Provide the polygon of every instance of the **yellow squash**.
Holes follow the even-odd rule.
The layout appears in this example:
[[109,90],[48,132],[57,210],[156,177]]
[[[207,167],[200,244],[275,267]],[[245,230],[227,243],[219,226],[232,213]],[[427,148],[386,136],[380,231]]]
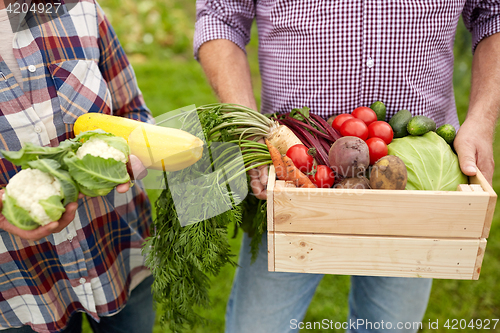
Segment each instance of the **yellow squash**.
[[157,126],[133,120],[126,118],[98,113],[88,113],[79,117],[74,124],[74,133],[77,135],[82,132],[93,130],[100,129],[126,139],[131,149],[131,154],[136,155],[147,168],[168,171],[177,171],[187,167],[195,163],[202,157],[203,149],[203,141],[191,134],[178,129]]

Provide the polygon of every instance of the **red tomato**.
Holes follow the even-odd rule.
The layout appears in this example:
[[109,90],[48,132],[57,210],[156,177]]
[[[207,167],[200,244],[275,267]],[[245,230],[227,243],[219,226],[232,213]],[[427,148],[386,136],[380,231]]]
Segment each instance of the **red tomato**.
[[366,140],[368,136],[368,129],[366,124],[361,120],[356,118],[351,118],[353,119],[349,119],[343,123],[340,129],[340,134],[343,136],[353,136],[361,138],[362,140]]
[[368,138],[377,137],[382,139],[387,144],[388,144],[392,141],[394,133],[393,132],[392,128],[387,122],[383,121],[378,121],[371,123],[368,127]]
[[371,108],[362,106],[357,108],[352,112],[352,116],[363,121],[364,121],[367,126],[376,121],[377,121],[377,116],[376,114]]
[[388,153],[388,148],[386,143],[380,138],[375,137],[367,140],[366,141],[367,146],[368,144],[370,159],[370,165],[372,165],[381,158],[387,155]]
[[332,123],[332,127],[336,130],[340,132],[340,128],[341,126],[346,120],[354,118],[351,114],[341,114],[337,116],[336,116],[333,122]]
[[294,164],[298,169],[304,173],[308,173],[308,172],[312,171],[314,159],[313,156],[308,153],[308,148],[301,144],[297,144],[287,149],[286,155],[292,160]]
[[325,165],[317,165],[317,167],[315,175],[309,175],[309,179],[319,188],[330,188],[333,186],[335,179],[334,173],[333,173],[332,169]]

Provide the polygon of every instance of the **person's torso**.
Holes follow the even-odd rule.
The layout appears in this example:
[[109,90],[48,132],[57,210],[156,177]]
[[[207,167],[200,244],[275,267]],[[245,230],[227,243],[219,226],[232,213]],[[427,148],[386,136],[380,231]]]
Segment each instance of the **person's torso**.
[[457,25],[466,0],[442,1],[305,1],[259,0],[256,5],[259,40],[259,55],[262,80],[262,112],[287,112],[293,108],[306,106],[326,118],[332,115],[350,112],[359,106],[368,106],[379,99],[386,104],[388,118],[401,109],[407,109],[415,115],[424,114],[434,118],[438,124],[448,122],[458,126],[452,84],[453,44]]

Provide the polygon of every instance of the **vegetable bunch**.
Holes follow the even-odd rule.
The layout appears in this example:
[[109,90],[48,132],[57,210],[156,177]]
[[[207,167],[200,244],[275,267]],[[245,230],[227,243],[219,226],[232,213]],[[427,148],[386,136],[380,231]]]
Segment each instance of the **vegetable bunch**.
[[11,178],[3,196],[3,208],[2,212],[9,222],[22,229],[30,230],[60,219],[65,210],[64,205],[77,201],[79,192],[91,197],[106,195],[118,185],[130,181],[126,165],[128,161],[129,151],[128,145],[124,139],[102,131],[91,131],[83,133],[72,139],[61,142],[58,147],[41,147],[27,142],[20,151],[0,151],[7,160],[24,169]]
[[307,148],[313,148],[317,151],[315,157],[319,165],[325,165],[330,166],[328,157],[328,153],[332,144],[340,137],[340,134],[322,118],[319,116],[309,112],[309,108],[304,107],[299,109],[294,109],[289,113],[280,114],[275,116],[279,124],[285,125],[292,130],[292,131]]

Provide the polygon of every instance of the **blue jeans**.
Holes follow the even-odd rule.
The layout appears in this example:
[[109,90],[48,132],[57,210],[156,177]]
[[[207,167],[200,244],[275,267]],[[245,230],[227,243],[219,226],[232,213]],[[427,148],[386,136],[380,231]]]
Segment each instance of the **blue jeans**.
[[[304,317],[311,300],[323,275],[311,274],[268,272],[267,257],[267,235],[264,235],[257,260],[252,265],[250,251],[250,238],[245,234],[240,252],[239,264],[226,310],[226,333],[282,333],[299,331],[298,324]],[[343,327],[348,332],[364,333],[369,332],[417,332],[417,327],[406,329],[407,323],[420,322],[424,315],[430,294],[432,279],[352,276],[349,298],[349,317]],[[353,323],[361,323],[361,319],[365,325],[353,325]]]
[[[87,315],[88,321],[94,333],[145,333],[152,332],[155,320],[155,312],[153,308],[153,298],[151,288],[154,278],[150,276],[133,289],[126,305],[119,313],[109,317],[101,317],[99,324],[91,317]],[[78,312],[72,316],[66,328],[61,333],[82,333],[82,313]],[[20,328],[14,328],[1,331],[3,333],[34,333],[30,326],[24,326]]]

